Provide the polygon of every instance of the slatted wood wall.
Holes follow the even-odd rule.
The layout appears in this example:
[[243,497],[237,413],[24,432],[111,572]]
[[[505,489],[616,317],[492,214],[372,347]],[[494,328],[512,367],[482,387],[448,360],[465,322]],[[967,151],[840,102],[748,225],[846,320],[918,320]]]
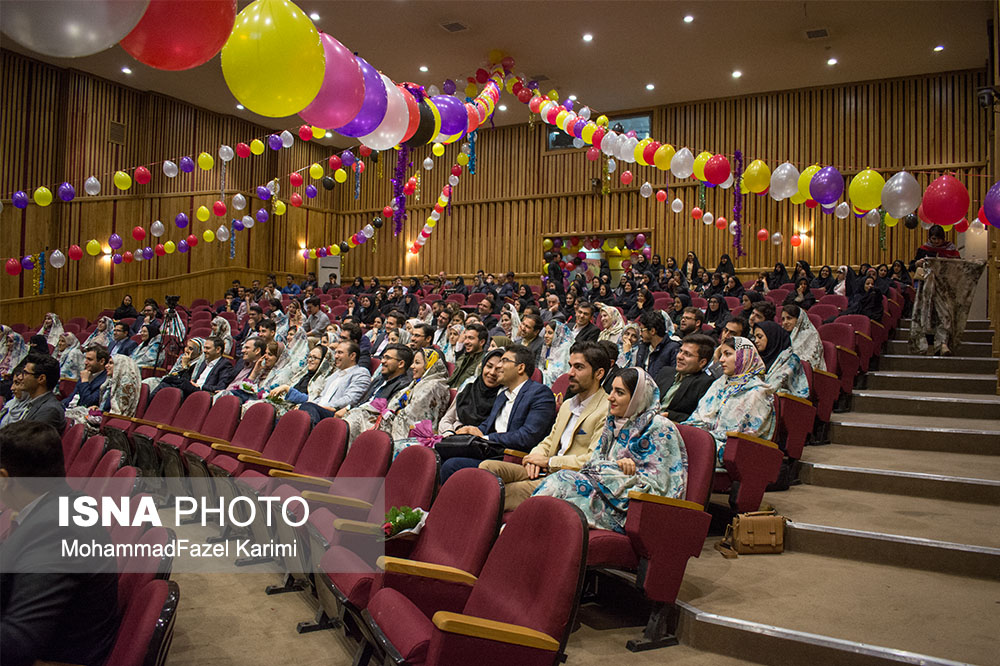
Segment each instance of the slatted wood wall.
[[[161,173],[160,162],[269,134],[269,129],[75,71],[63,70],[0,50],[5,103],[0,125],[1,258],[108,237],[114,230],[125,239],[125,249],[136,249],[130,229],[160,219],[169,230],[162,240],[176,240],[221,224],[219,217],[197,223],[193,211],[219,198],[221,169],[167,178]],[[587,161],[583,151],[545,151],[545,126],[540,122],[480,131],[476,175],[464,174],[446,214],[417,258],[405,252],[429,215],[459,148],[451,144],[430,172],[419,168],[430,149],[413,150],[411,172],[420,174],[419,200],[409,200],[410,219],[397,239],[386,225],[374,240],[344,257],[344,275],[412,275],[512,270],[527,277],[541,268],[541,240],[546,236],[647,229],[654,251],[665,257],[694,250],[705,264],[714,264],[722,252],[732,252],[732,236],[637,194],[644,179],[684,201],[687,212],[697,201],[697,188],[652,167],[630,166],[636,179],[628,189],[615,182],[608,196],[593,193],[590,179],[601,177],[599,163]],[[772,168],[787,158],[805,168],[807,159],[845,167],[845,176],[869,165],[888,169],[954,170],[970,187],[974,203],[981,200],[989,181],[988,114],[976,105],[975,90],[987,80],[987,71],[967,71],[680,104],[652,109],[653,136],[698,152],[704,148],[766,159]],[[93,302],[114,305],[126,290],[141,298],[179,292],[183,299],[216,294],[234,277],[245,279],[283,272],[303,273],[316,263],[303,261],[299,248],[342,241],[365,225],[390,200],[395,151],[386,152],[380,168],[369,158],[359,198],[354,200],[352,180],[314,199],[238,236],[235,259],[230,259],[228,243],[200,244],[191,252],[128,265],[88,257],[61,270],[48,269],[45,296],[31,297],[30,275],[0,276],[3,320],[36,322],[50,308],[69,316],[94,314]],[[883,261],[911,257],[924,234],[899,227],[888,230],[888,250],[879,251],[877,231],[854,219],[844,220],[766,197],[748,196],[744,207],[746,255],[735,263],[744,272],[803,257],[813,265],[843,261]],[[278,176],[284,198],[291,192],[287,173],[330,156],[329,148],[298,141],[292,149],[229,163],[225,182],[227,199]],[[16,210],[10,204],[11,192],[47,183],[52,190],[65,179],[78,186],[74,203]],[[151,164],[152,183],[122,193],[111,186],[115,168]],[[707,210],[731,217],[732,192],[709,190]],[[762,227],[784,234],[782,247],[756,241],[755,232]],[[104,184],[101,197],[86,197],[81,184],[92,173]],[[107,141],[109,120],[126,126],[124,146]],[[182,210],[192,218],[183,233],[171,221]],[[808,232],[798,251],[786,243],[793,232]],[[934,177],[926,172],[917,177],[925,185]],[[512,113],[526,113],[515,101]],[[262,203],[252,198],[251,213]]]

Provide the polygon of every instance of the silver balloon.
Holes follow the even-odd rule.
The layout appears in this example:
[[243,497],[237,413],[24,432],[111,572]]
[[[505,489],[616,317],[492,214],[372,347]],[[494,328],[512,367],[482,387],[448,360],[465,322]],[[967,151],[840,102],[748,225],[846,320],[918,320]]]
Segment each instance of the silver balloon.
[[636,162],[634,151],[639,142],[636,137],[628,137],[626,141],[621,144],[619,151],[621,159],[623,159],[627,162],[632,163]]
[[288,130],[284,130],[280,135],[281,141],[284,148],[290,148],[294,143],[294,137],[292,133]]
[[216,232],[216,238],[220,241],[228,241],[230,238],[230,232],[228,228],[224,225],[220,225]]
[[921,220],[920,225],[923,230],[927,230],[931,228],[932,224],[928,222]]
[[730,234],[735,236],[737,232],[738,228],[738,223],[735,221],[731,221],[728,227]]
[[471,154],[471,145],[467,142],[463,142],[461,145],[460,150],[462,153],[467,155]]
[[161,237],[165,232],[165,228],[163,224],[160,220],[155,220],[151,225],[150,230],[151,234],[155,237]]
[[427,90],[427,94],[431,97],[440,95],[440,90],[437,86],[432,84],[433,85],[428,86]]
[[449,177],[448,181],[449,183],[452,187],[457,186],[460,180],[458,176],[457,176],[453,174]]
[[677,213],[682,213],[684,205],[682,200],[676,197],[671,204],[671,208],[672,212]]
[[375,229],[371,224],[367,224],[362,230],[362,234],[367,238],[372,238],[375,233]]
[[574,147],[578,149],[582,148],[586,145],[582,138],[574,138],[572,142]]
[[877,227],[881,221],[881,218],[878,209],[872,209],[865,214],[864,219],[868,227]]
[[133,253],[133,257],[136,262],[143,261],[144,257],[142,248],[137,248]]
[[603,138],[600,149],[603,154],[610,156],[614,154],[617,146],[618,135],[614,131],[609,131]]
[[851,212],[850,205],[846,202],[842,202],[838,204],[835,210],[835,216],[839,219],[846,219]]
[[431,170],[434,166],[434,160],[429,156],[423,161],[422,165],[425,170]]
[[609,173],[615,171],[617,167],[617,165],[614,159],[609,159],[607,163],[607,169]]
[[221,145],[218,152],[220,158],[225,162],[228,162],[232,160],[234,156],[234,151],[230,146],[226,145]]
[[3,3],[3,32],[14,41],[31,50],[44,55],[63,58],[76,58],[95,54],[110,48],[131,32],[145,13],[150,0],[90,0],[83,2],[76,0],[8,0]]
[[694,156],[688,148],[685,147],[676,152],[671,161],[670,166],[671,173],[678,178],[689,178],[693,173]]
[[905,171],[901,171],[890,178],[885,184],[881,192],[882,205],[889,215],[898,219],[904,217],[917,209],[921,202],[922,192],[918,182],[911,174]]
[[985,232],[985,224],[977,218],[972,221],[969,227],[969,231],[978,236]]
[[275,195],[280,192],[280,185],[277,179],[272,179],[274,180],[268,182],[266,186],[268,190],[269,190]]
[[732,172],[730,172],[729,176],[724,182],[719,185],[722,189],[728,189],[732,187],[734,183],[734,176]]
[[96,196],[100,194],[101,188],[101,184],[96,177],[90,176],[85,180],[84,188],[87,194],[92,196]]
[[587,106],[583,106],[578,115],[579,117],[588,120],[591,118],[591,109]]
[[775,232],[771,237],[771,243],[777,246],[781,244],[783,239],[781,232]]
[[653,188],[649,182],[644,182],[641,186],[639,191],[641,196],[645,198],[649,198],[653,193]]
[[798,192],[798,182],[800,174],[796,167],[789,162],[785,162],[776,168],[772,174],[770,184],[770,191],[782,199],[791,197]]
[[52,266],[57,269],[61,268],[65,265],[66,261],[66,257],[60,250],[56,249],[49,254],[49,261]]
[[247,215],[241,219],[243,224],[246,229],[252,228],[254,226],[255,220],[253,216]]
[[710,212],[705,212],[703,215],[702,220],[704,224],[709,225],[713,224],[715,219],[713,214]]
[[162,169],[165,175],[169,178],[173,178],[177,176],[179,171],[177,164],[169,160],[163,161]]
[[780,196],[778,192],[770,188],[768,194],[774,201],[779,202],[784,200],[784,197]]
[[430,218],[436,221],[440,219],[441,216],[439,212],[433,210],[429,216]]
[[242,193],[238,193],[233,196],[232,201],[232,205],[233,209],[238,210],[243,210],[246,206],[247,202],[245,197]]

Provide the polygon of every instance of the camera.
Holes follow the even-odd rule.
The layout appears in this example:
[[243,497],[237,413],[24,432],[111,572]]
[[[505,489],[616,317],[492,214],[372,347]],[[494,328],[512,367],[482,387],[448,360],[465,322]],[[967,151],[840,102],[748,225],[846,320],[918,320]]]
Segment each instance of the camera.
[[988,109],[994,104],[1000,96],[997,89],[991,86],[989,87],[982,87],[977,90],[977,97],[979,106],[984,109]]
[[179,295],[166,295],[165,300],[166,308],[170,310],[175,309],[180,299]]

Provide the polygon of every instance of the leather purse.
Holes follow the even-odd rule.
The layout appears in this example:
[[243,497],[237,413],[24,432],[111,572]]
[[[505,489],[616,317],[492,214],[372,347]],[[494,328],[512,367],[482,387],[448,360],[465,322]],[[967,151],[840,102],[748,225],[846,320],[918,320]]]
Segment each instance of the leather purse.
[[457,434],[445,437],[434,446],[442,461],[458,457],[471,458],[479,460],[496,459],[502,458],[505,449],[485,438],[470,434]]
[[784,529],[787,519],[773,510],[738,514],[727,527],[724,539],[714,546],[726,559],[736,559],[740,554],[783,553]]

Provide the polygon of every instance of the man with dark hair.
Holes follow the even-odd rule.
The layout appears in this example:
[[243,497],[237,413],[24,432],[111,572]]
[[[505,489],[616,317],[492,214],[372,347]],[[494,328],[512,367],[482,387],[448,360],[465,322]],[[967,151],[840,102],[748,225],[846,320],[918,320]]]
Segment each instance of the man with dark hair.
[[[391,344],[384,351],[380,361],[380,372],[373,376],[370,384],[359,404],[363,405],[375,399],[382,398],[389,400],[397,393],[407,387],[412,379],[408,373],[414,359],[414,353],[407,345]],[[337,410],[336,414],[340,419],[349,412],[351,407],[347,406]]]
[[318,286],[318,282],[317,277],[315,272],[309,271],[307,276],[301,284],[302,289],[304,290],[311,286],[314,290]]
[[233,365],[227,359],[223,358],[224,342],[220,337],[208,337],[203,344],[203,358],[192,373],[190,383],[195,390],[203,390],[212,393],[225,389],[232,379],[235,372]]
[[289,273],[286,276],[286,285],[281,290],[281,294],[294,296],[301,293],[301,289],[299,285],[294,282],[293,275]]
[[[451,317],[450,313],[446,311],[442,305],[439,311],[434,315],[436,326],[432,340],[434,346],[440,348],[448,342],[447,335]],[[434,301],[433,304],[436,305],[441,301]]]
[[515,273],[509,270],[504,277],[504,281],[499,288],[497,292],[497,298],[501,303],[508,298],[515,298],[519,288],[518,284],[515,280]]
[[107,378],[106,365],[111,358],[106,349],[100,345],[90,345],[84,351],[84,367],[80,373],[80,378],[75,387],[74,392],[62,402],[65,407],[76,406],[93,407],[99,405],[100,400],[101,388]]
[[147,299],[141,312],[139,317],[136,318],[132,325],[130,335],[137,335],[141,329],[143,325],[155,323],[162,328],[162,322],[157,318],[158,311],[155,300]]
[[[608,340],[603,340],[595,343],[602,348],[610,359],[611,365],[602,383],[602,387],[606,393],[612,390],[614,378],[620,374],[624,369],[616,364],[619,353],[617,344]],[[571,395],[570,391],[567,396]]]
[[666,324],[661,312],[648,310],[641,314],[639,323],[641,342],[637,351],[636,360],[636,366],[644,369],[651,377],[656,378],[662,368],[674,365],[679,344],[666,337]]
[[[499,450],[510,448],[526,452],[539,443],[551,429],[555,419],[555,401],[551,390],[542,384],[529,379],[535,370],[534,354],[524,345],[511,345],[501,356],[500,382],[504,389],[497,394],[491,413],[483,423],[478,426],[468,425],[458,429],[457,435],[467,434],[488,439]],[[462,468],[478,466],[482,459],[455,457],[445,461],[441,468],[441,483],[445,482],[452,474]]]
[[544,326],[540,316],[536,314],[527,314],[522,317],[519,329],[519,333],[522,338],[522,344],[528,347],[534,355],[535,365],[539,364],[541,352],[544,342],[541,332]]
[[98,554],[87,558],[62,553],[62,542],[96,543],[103,548],[110,545],[109,532],[99,524],[89,527],[80,527],[71,519],[64,528],[59,525],[59,503],[62,496],[71,501],[80,495],[59,479],[65,475],[62,447],[58,432],[48,424],[34,422],[20,422],[0,429],[0,500],[15,516],[6,537],[0,544],[0,609],[0,662],[7,666],[25,666],[46,663],[103,664],[114,644],[119,624],[117,564],[115,558]]
[[113,356],[117,354],[129,356],[134,352],[137,347],[137,343],[130,338],[131,334],[128,325],[122,322],[117,322],[114,326],[112,334],[112,340],[108,347],[109,354]]
[[309,337],[318,337],[324,334],[330,323],[329,317],[320,308],[321,300],[317,297],[313,296],[305,301],[306,309],[308,315],[303,323],[303,327]]
[[411,332],[411,337],[409,343],[410,348],[415,351],[432,346],[434,329],[428,324],[420,323],[413,326]]
[[483,298],[477,306],[477,312],[482,320],[482,324],[489,330],[497,326],[498,320],[493,314],[496,307],[494,300],[490,297]]
[[677,329],[678,335],[682,338],[694,333],[700,333],[704,320],[704,314],[701,309],[690,306],[684,308],[681,315]]
[[247,315],[247,319],[243,327],[234,338],[238,342],[243,342],[249,337],[255,336],[257,332],[259,323],[264,319],[263,309],[258,304],[254,304],[248,307]]
[[448,382],[449,387],[457,389],[470,377],[474,376],[478,369],[483,357],[489,338],[488,330],[481,324],[470,324],[462,334],[461,343],[464,349],[456,358],[456,363],[454,371]]
[[367,368],[360,367],[357,363],[360,353],[360,349],[356,342],[339,342],[334,349],[334,362],[336,369],[327,380],[320,395],[315,401],[302,404],[298,408],[309,413],[313,426],[325,418],[335,417],[338,410],[344,407],[353,407],[358,405],[366,393],[371,381],[371,375]]
[[24,393],[28,395],[28,404],[25,410],[8,423],[27,421],[45,423],[53,427],[61,434],[65,425],[65,408],[52,389],[58,386],[59,378],[59,364],[53,357],[35,352],[30,352],[23,367],[19,372]]
[[575,328],[571,331],[574,337],[574,341],[578,342],[587,341],[596,342],[600,333],[599,329],[592,322],[594,311],[594,305],[589,302],[580,300],[576,305]]
[[727,339],[734,336],[750,338],[751,327],[748,320],[741,316],[735,317],[727,321],[721,332],[719,342],[722,343]]
[[242,357],[234,367],[232,376],[224,390],[230,391],[239,390],[242,383],[248,380],[255,367],[258,362],[265,354],[267,343],[259,336],[244,341],[242,348]]
[[359,347],[360,353],[358,361],[358,365],[366,369],[370,369],[372,360],[371,353],[371,342],[366,335],[364,336],[360,326],[356,323],[352,321],[345,321],[341,326],[340,341],[351,341],[357,343]]
[[517,463],[489,460],[482,462],[480,467],[498,476],[504,483],[504,511],[512,511],[531,495],[540,483],[543,475],[559,469],[580,470],[589,459],[600,441],[608,411],[607,395],[600,385],[612,363],[604,349],[596,343],[583,341],[572,344],[569,353],[569,389],[575,396],[571,399],[563,399],[553,426],[548,435]]
[[776,315],[776,307],[771,301],[765,300],[754,303],[749,319],[750,329],[758,323],[765,321],[773,321]]
[[714,339],[708,335],[695,333],[687,336],[681,341],[681,349],[677,352],[676,368],[666,367],[655,379],[661,392],[662,397],[660,402],[662,414],[671,420],[679,423],[687,419],[695,410],[701,398],[716,379],[705,371],[713,358],[715,347]]

